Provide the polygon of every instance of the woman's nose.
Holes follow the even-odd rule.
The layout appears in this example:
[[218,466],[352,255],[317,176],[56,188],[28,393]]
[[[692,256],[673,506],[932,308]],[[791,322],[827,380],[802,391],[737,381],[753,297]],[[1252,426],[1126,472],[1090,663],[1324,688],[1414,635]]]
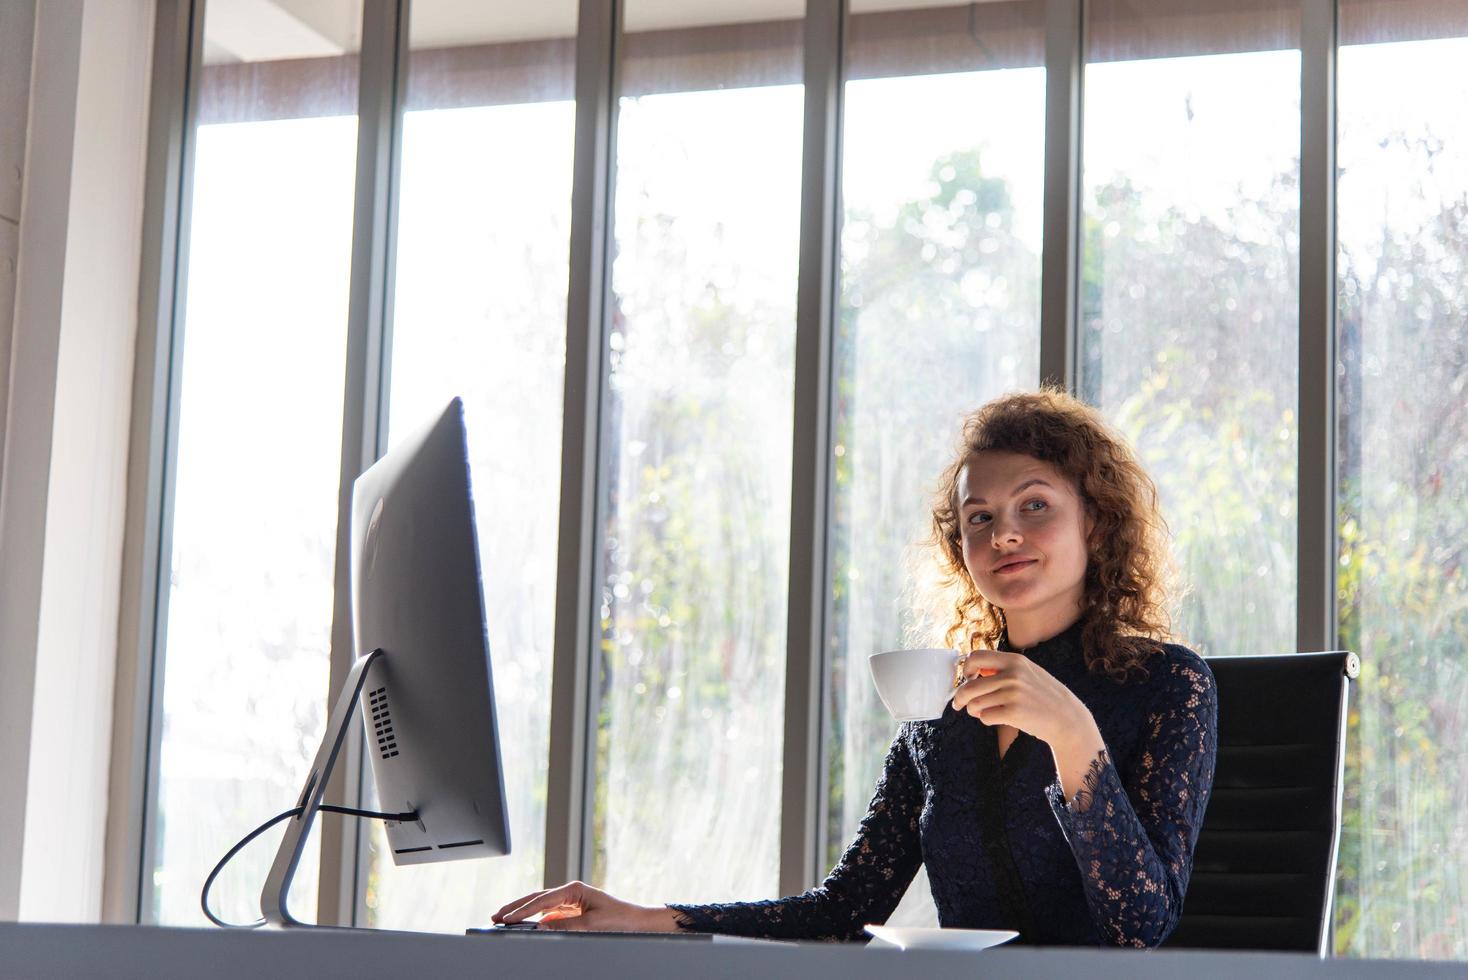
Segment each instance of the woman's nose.
[[1008,544],[1020,541],[1022,537],[1016,525],[1012,523],[995,520],[991,531],[992,535],[991,542],[995,548]]

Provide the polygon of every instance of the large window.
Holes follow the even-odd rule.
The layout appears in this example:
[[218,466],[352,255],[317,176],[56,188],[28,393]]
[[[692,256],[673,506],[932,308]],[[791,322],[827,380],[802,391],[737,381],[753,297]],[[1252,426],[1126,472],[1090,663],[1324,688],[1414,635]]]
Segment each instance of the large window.
[[1089,4],[1084,108],[1082,273],[1079,352],[1082,392],[1129,436],[1157,485],[1187,592],[1173,625],[1183,641],[1207,655],[1267,654],[1295,650],[1298,255],[1300,92],[1299,18],[1293,3],[1093,0]]
[[[853,2],[844,102],[840,316],[834,349],[831,672],[828,699],[826,864],[835,863],[863,817],[896,726],[875,695],[866,661],[871,652],[932,643],[907,605],[937,477],[949,460],[960,416],[997,394],[1031,385],[1038,373],[1044,129],[1043,4],[1007,3],[974,8],[964,5],[865,3]],[[919,874],[900,916],[933,917],[925,875]]]
[[799,0],[761,7],[770,18],[741,24],[634,0],[627,5],[618,112],[612,312],[604,474],[608,502],[602,563],[600,710],[596,722],[592,881],[634,901],[723,899],[773,894],[778,876],[796,287],[802,119]]
[[463,397],[513,853],[498,859],[396,867],[381,824],[374,822],[364,900],[366,924],[387,928],[462,931],[510,899],[540,887],[543,862],[559,486],[573,130],[575,3],[539,8],[532,24],[512,18],[501,6],[418,0],[412,6],[407,102],[403,125],[391,347],[389,443],[439,414],[451,396]]
[[1468,780],[1468,539],[1468,208],[1468,74],[1468,12],[1461,3],[1370,3],[1343,4],[1339,64],[1338,438],[1339,600],[1341,643],[1362,656],[1362,673],[1351,718],[1348,792],[1338,895],[1337,952],[1353,956],[1468,958]]
[[[235,840],[294,801],[324,730],[328,675],[356,136],[356,64],[351,56],[360,27],[360,3],[295,3],[302,17],[274,21],[267,32],[242,6],[211,3],[206,21],[194,169],[171,558],[168,565],[161,734],[152,868],[145,868],[143,918],[165,924],[204,925],[197,899],[204,876]],[[277,834],[246,849],[219,880],[212,896],[216,913],[232,921],[254,920]],[[315,917],[317,846],[308,848],[292,892],[293,912],[305,919]]]
[[[1318,642],[1362,655],[1349,725],[1346,809],[1335,893],[1338,954],[1468,959],[1468,598],[1468,81],[1468,6],[1454,0],[1340,0],[1337,57],[1325,57],[1314,0],[852,1],[842,30],[795,0],[716,5],[627,0],[605,49],[576,30],[617,12],[595,0],[500,4],[413,0],[405,25],[377,3],[363,26],[363,0],[180,0],[178,11],[206,9],[183,155],[182,345],[159,389],[176,398],[165,491],[148,505],[162,528],[158,580],[161,699],[139,918],[199,925],[198,885],[232,841],[293,802],[322,733],[328,689],[342,433],[382,414],[387,445],[464,397],[514,854],[488,861],[396,868],[375,825],[362,836],[354,921],[383,928],[460,931],[561,868],[635,902],[759,899],[831,866],[857,829],[895,727],[870,688],[868,654],[936,639],[919,604],[931,494],[964,414],[1002,392],[1036,387],[1041,363],[1074,362],[1077,388],[1132,440],[1159,486],[1186,592],[1173,620],[1179,639],[1209,656],[1280,653]],[[797,285],[818,251],[832,309],[814,365],[830,372],[830,413],[795,411]],[[1299,379],[1300,342],[1319,343],[1324,319],[1302,322],[1300,299],[1331,287],[1309,258],[1334,252],[1337,301],[1335,402]],[[1304,422],[1334,426],[1337,539],[1326,554],[1299,553],[1300,522],[1331,507],[1331,487],[1298,466]],[[807,703],[786,703],[789,602],[814,595],[821,625],[820,684]],[[240,854],[213,893],[226,919],[251,920],[277,837],[269,834]],[[344,405],[349,297],[364,337],[383,340],[382,385]],[[1301,219],[1301,189],[1326,178],[1318,144],[1331,103],[1336,97],[1337,225]],[[817,444],[828,499],[791,501],[796,446]],[[825,514],[826,554],[791,557],[792,514]],[[596,584],[583,637],[556,620],[556,591]],[[395,146],[357,146],[358,89],[382,99],[372,132],[393,133]],[[1296,612],[1297,595],[1336,589],[1338,633]],[[296,877],[293,912],[313,917],[320,865],[314,844]],[[357,152],[386,166],[368,201],[353,201]],[[932,922],[932,900],[920,875],[895,921]],[[808,787],[783,785],[783,758],[802,750],[818,771]],[[811,66],[843,65],[840,89],[803,84]],[[389,216],[355,229],[371,268],[351,269],[355,213]],[[550,713],[586,688],[591,709],[572,723]],[[828,135],[839,137],[836,167],[803,173],[803,160],[825,159]],[[838,229],[800,222],[834,199]],[[563,461],[562,433],[596,452]],[[555,812],[586,787],[579,813]]]

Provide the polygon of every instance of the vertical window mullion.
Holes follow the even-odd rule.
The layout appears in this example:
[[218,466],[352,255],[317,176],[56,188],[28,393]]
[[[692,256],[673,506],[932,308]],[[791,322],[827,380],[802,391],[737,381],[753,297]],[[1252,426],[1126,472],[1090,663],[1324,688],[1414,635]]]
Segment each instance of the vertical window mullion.
[[615,139],[616,51],[622,19],[619,0],[580,0],[576,44],[576,130],[573,172],[570,280],[568,295],[562,450],[562,473],[545,844],[545,880],[548,887],[590,875],[590,803],[594,799],[591,742],[597,708],[594,678],[599,675],[599,609],[602,587],[600,531],[605,503],[598,477],[606,377],[606,304],[609,286],[612,166]]
[[1299,278],[1299,409],[1297,650],[1329,650],[1336,645],[1335,570],[1335,391],[1336,351],[1335,320],[1335,183],[1337,10],[1335,0],[1302,0],[1300,229]]
[[[162,734],[162,698],[168,614],[167,568],[173,552],[172,533],[177,466],[178,426],[193,164],[205,0],[178,0],[158,6],[154,66],[143,281],[156,281],[156,291],[144,290],[139,322],[154,327],[151,377],[146,391],[136,382],[134,407],[147,413],[149,433],[146,472],[130,478],[124,563],[132,563],[134,534],[142,542],[135,575],[125,574],[121,609],[138,611],[134,630],[124,621],[121,636],[135,636],[138,667],[134,694],[138,713],[131,729],[140,743],[133,752],[139,769],[137,810],[129,807],[123,820],[136,811],[139,824],[128,828],[129,842],[137,841],[136,879],[125,895],[114,891],[110,874],[104,897],[104,920],[148,922],[154,903],[154,871],[158,843],[159,763]],[[109,843],[113,838],[116,817],[109,810]]]
[[[1336,259],[1336,104],[1338,13],[1336,0],[1302,0],[1299,293],[1299,401],[1296,649],[1302,651],[1331,650],[1337,646],[1336,566]],[[1328,882],[1325,948],[1334,949],[1334,873]]]
[[1075,350],[1077,317],[1082,88],[1083,76],[1083,0],[1046,0],[1046,84],[1045,160],[1041,314],[1040,383],[1057,382],[1074,391],[1077,379]]
[[844,0],[808,0],[805,16],[804,87],[805,94],[792,453],[791,513],[779,884],[782,895],[800,892],[819,879],[827,782],[822,776],[823,761],[821,712],[829,655],[826,639],[829,616],[829,479],[831,455],[830,385],[835,303],[842,46],[846,6]]
[[[386,409],[382,374],[387,331],[391,217],[398,130],[396,123],[409,0],[368,0],[364,3],[360,63],[355,200],[345,374],[331,644],[331,698],[340,689],[354,661],[350,599],[351,490],[356,477],[379,457]],[[339,821],[323,822],[318,922],[340,925],[352,925],[358,914],[357,882],[363,839],[359,826]],[[359,802],[362,791],[361,738],[349,739],[344,764],[336,768],[326,792],[332,798]]]

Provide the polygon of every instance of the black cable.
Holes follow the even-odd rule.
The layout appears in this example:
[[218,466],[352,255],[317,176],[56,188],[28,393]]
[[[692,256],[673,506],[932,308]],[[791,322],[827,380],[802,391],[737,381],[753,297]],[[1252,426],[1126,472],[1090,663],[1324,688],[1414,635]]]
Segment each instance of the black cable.
[[[228,923],[215,916],[208,906],[208,895],[213,883],[221,871],[236,854],[262,833],[284,820],[294,817],[302,813],[303,807],[297,806],[279,814],[253,830],[231,848],[208,875],[201,891],[201,907],[204,914],[213,924],[222,928],[245,929],[257,928],[267,923],[264,918],[245,924]],[[317,810],[359,817],[378,818],[396,822],[417,821],[418,812],[385,813],[327,804],[321,804]]]
[[328,804],[321,804],[317,809],[323,812],[330,812],[359,817],[383,819],[392,822],[413,822],[418,820],[418,811],[413,811],[397,813],[389,813],[358,809]]
[[201,894],[201,907],[206,917],[215,925],[224,928],[246,929],[257,928],[267,921],[263,918],[248,924],[238,924],[225,922],[214,915],[208,905],[208,895],[214,880],[236,853],[262,833],[283,820],[299,815],[302,811],[302,807],[294,807],[289,810],[277,815],[255,829],[233,846],[214,868],[206,879]]

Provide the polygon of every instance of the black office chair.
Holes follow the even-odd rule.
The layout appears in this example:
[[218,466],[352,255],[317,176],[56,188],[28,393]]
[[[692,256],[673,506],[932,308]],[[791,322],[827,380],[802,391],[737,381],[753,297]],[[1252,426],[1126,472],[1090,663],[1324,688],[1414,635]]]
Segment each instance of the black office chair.
[[1192,873],[1180,922],[1163,946],[1174,947],[1313,951],[1326,956],[1340,825],[1349,680],[1359,675],[1359,659],[1351,652],[1331,652],[1272,656],[1208,658],[1219,691],[1218,748],[1215,782],[1194,855]]

